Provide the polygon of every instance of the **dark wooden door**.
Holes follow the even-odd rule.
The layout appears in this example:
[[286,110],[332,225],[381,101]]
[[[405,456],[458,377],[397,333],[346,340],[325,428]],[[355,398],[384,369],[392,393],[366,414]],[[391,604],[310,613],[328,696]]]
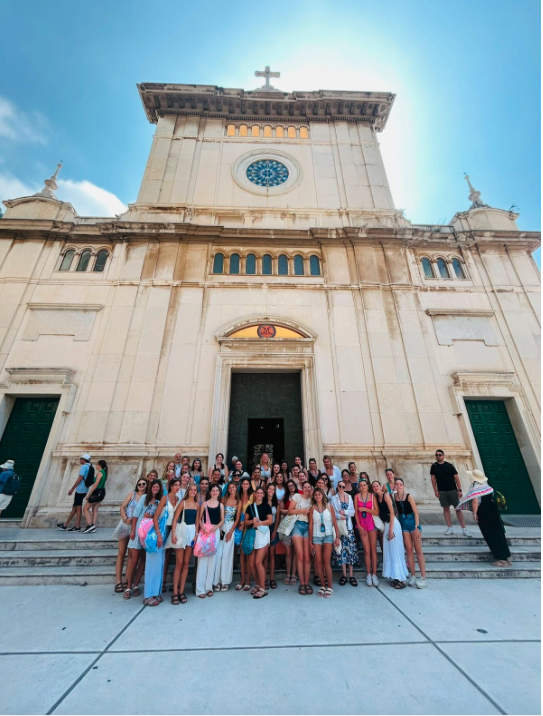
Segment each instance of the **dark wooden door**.
[[[276,450],[281,450],[280,443],[274,450],[274,460],[279,461],[285,457],[291,466],[296,455],[300,456],[304,462],[304,453],[300,373],[232,373],[228,447],[228,461],[234,454],[239,457],[246,468],[254,458],[254,449],[249,447],[249,430],[254,437],[253,428],[260,421],[275,419],[282,421],[283,443],[283,454],[276,454]],[[271,422],[269,435],[274,434],[274,440],[279,441],[279,430],[275,429],[271,430]]]
[[284,420],[281,418],[265,418],[251,419],[248,420],[247,469],[250,470],[260,463],[260,459],[263,453],[268,453],[271,464],[282,459],[284,455]]
[[13,498],[10,504],[2,513],[2,518],[22,518],[26,509],[55,415],[59,400],[55,398],[36,399],[32,398],[17,398],[13,407],[0,443],[0,465],[10,458],[15,462],[14,469],[23,482],[20,490]]
[[538,514],[540,509],[505,406],[504,401],[476,400],[466,400],[466,406],[485,472],[491,486],[500,491],[506,498],[508,507],[507,512],[515,514]]

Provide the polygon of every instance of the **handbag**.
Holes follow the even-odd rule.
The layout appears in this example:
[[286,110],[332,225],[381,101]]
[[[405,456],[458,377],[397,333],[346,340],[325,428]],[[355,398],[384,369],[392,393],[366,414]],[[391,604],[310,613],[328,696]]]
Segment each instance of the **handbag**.
[[153,525],[153,518],[149,517],[144,517],[141,521],[138,530],[138,535],[140,542],[143,548],[145,545],[145,540],[149,531]]
[[374,514],[373,519],[374,525],[376,529],[381,530],[379,531],[384,532],[385,528],[385,525],[380,516]]
[[285,536],[289,536],[294,528],[294,526],[297,520],[297,515],[290,515],[286,514],[282,519],[278,527],[278,534]]
[[124,539],[130,536],[131,532],[131,523],[127,524],[121,519],[115,528],[113,532],[112,537],[119,540]]
[[171,538],[173,533],[173,529],[169,536],[167,546],[176,549],[184,549],[187,544],[187,526],[185,520],[185,508],[183,508],[182,521],[175,526],[176,543],[174,544]]
[[210,521],[208,509],[206,501],[206,522],[199,532],[197,540],[193,552],[195,557],[208,557],[216,555],[217,549],[216,534],[213,526]]
[[[340,538],[343,537],[348,537],[348,533],[347,520],[343,520],[341,518],[337,519],[338,530]],[[336,510],[338,513],[340,508],[341,510],[339,501],[336,495],[336,503],[339,509]]]
[[[150,553],[154,553],[158,551],[158,535],[154,527],[154,523],[153,523],[146,536],[143,546],[146,552]],[[167,509],[163,509],[162,514],[158,522],[159,531],[162,537],[164,546],[165,527],[167,518]]]
[[234,542],[236,546],[241,544],[242,542],[244,532],[240,528],[236,528],[234,532]]
[[[242,550],[245,555],[250,555],[254,548],[254,543],[256,534],[256,530],[254,527],[250,527],[245,529],[245,530],[242,542]],[[253,504],[255,516],[256,519],[256,509]]]
[[102,501],[105,497],[106,492],[104,488],[96,488],[91,494],[88,498],[87,501],[92,504],[98,502]]

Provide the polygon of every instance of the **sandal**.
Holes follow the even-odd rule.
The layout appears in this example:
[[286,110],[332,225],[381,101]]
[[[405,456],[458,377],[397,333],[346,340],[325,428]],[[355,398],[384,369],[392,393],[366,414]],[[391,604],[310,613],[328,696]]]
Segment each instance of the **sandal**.
[[395,579],[391,581],[390,584],[391,587],[396,587],[396,586],[399,582],[399,580]]
[[253,599],[260,599],[265,597],[269,594],[268,593],[265,589],[259,589],[257,593],[254,596],[253,594]]
[[289,576],[286,576],[283,582],[286,585],[290,585],[291,581]]
[[268,581],[265,582],[265,586],[264,588],[265,590],[269,590],[270,586],[270,582]]
[[291,585],[295,586],[298,580],[297,580],[296,576],[292,576],[290,579],[290,585]]
[[221,591],[221,586],[219,585],[214,585],[213,587],[213,591],[216,592],[217,592]]
[[220,590],[221,592],[225,592],[228,591],[229,587],[229,585],[222,585]]
[[346,585],[347,581],[346,575],[345,577],[344,575],[340,578],[339,583],[342,586]]
[[115,585],[114,590],[115,593],[122,593],[127,588],[122,584],[124,583],[119,583]]
[[319,597],[325,597],[326,595],[326,589],[325,587],[321,587],[318,592],[317,595]]
[[326,588],[326,592],[324,596],[327,598],[331,597],[333,594],[333,589],[331,588]]
[[251,590],[251,589],[250,585],[246,584],[245,586],[244,584],[243,591],[246,591],[244,592],[249,591]]
[[138,585],[135,585],[133,589],[133,596],[136,597],[141,595],[141,591]]
[[270,580],[270,585],[271,589],[275,589],[277,588],[277,584],[275,580]]
[[298,591],[300,595],[306,595],[306,590],[305,585],[301,584],[300,585]]
[[313,594],[314,591],[310,585],[308,585],[310,584],[306,585],[306,594],[309,595]]
[[132,592],[131,590],[127,588],[124,592],[123,599],[127,600],[131,598],[132,594]]
[[187,603],[187,598],[185,594],[183,593],[180,595],[178,595],[180,600],[181,604],[183,604]]
[[160,603],[159,599],[156,597],[149,599],[146,606],[150,607],[154,607],[159,605]]
[[171,604],[174,605],[179,605],[180,601],[179,599],[179,595],[175,594],[173,594],[171,598]]
[[398,589],[402,589],[406,588],[407,585],[403,582],[399,580],[397,580],[397,582],[394,588],[400,590]]
[[206,594],[201,594],[197,596],[199,597],[197,598],[201,598],[202,599],[206,597]]
[[354,587],[357,587],[358,585],[358,583],[354,576],[349,579],[350,584]]
[[240,583],[235,587],[235,591],[241,591],[244,587],[245,586],[241,583]]
[[259,587],[257,586],[256,586],[251,589],[250,590],[251,595],[253,595],[253,596],[259,591]]
[[213,591],[211,590],[209,590],[206,594],[207,597],[212,597],[213,595]]
[[320,577],[316,576],[313,581],[314,585],[320,587],[322,587],[323,586]]

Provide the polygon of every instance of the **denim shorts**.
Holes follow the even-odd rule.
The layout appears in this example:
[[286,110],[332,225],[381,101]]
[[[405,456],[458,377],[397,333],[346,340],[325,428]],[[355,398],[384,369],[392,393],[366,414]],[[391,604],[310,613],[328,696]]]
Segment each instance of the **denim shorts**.
[[318,545],[329,544],[333,544],[333,539],[332,535],[318,534],[320,535],[315,536],[314,534],[313,539],[313,544]]
[[290,536],[293,537],[299,536],[298,537],[308,538],[309,526],[308,521],[297,520],[292,531]]
[[[403,515],[402,513],[398,515],[399,520],[402,530],[402,532],[406,532],[410,533],[415,532],[416,529],[415,518],[414,514]],[[419,530],[422,531],[420,527],[419,525]]]

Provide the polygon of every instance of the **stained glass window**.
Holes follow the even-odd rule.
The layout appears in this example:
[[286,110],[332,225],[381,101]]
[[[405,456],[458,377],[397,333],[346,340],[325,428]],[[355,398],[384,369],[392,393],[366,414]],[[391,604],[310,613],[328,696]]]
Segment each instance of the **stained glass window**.
[[437,264],[440,275],[443,278],[450,278],[450,277],[446,263],[443,259],[440,258],[437,260]]
[[76,271],[83,272],[87,270],[91,255],[90,250],[84,250],[81,255],[77,266]]
[[265,187],[271,187],[280,185],[288,179],[289,173],[287,167],[278,161],[272,160],[259,160],[251,164],[247,169],[246,173],[249,180],[258,186]]
[[94,272],[103,272],[105,267],[106,262],[108,257],[108,250],[102,250],[98,253],[93,269]]
[[435,278],[435,277],[431,261],[427,258],[423,258],[421,261],[422,266],[425,278]]
[[278,274],[281,275],[288,275],[288,258],[287,256],[283,254],[278,257]]
[[271,255],[267,254],[263,256],[262,261],[262,274],[267,275],[271,275],[272,273],[272,259]]
[[256,272],[256,258],[254,254],[248,254],[246,258],[246,274],[255,274]]
[[230,260],[229,273],[232,274],[239,274],[240,270],[240,258],[239,254],[235,253],[230,256]]
[[221,252],[214,255],[213,268],[213,273],[218,274],[222,274],[224,269],[224,256]]
[[294,271],[295,275],[298,275],[303,276],[304,274],[304,264],[303,257],[300,255],[296,255],[294,258]]
[[455,258],[452,261],[452,265],[457,278],[461,279],[465,279],[465,275],[461,264],[459,260]]
[[313,254],[310,258],[310,272],[312,276],[317,276],[321,275],[320,266],[320,261],[318,256],[314,255]]
[[68,250],[64,255],[62,262],[60,266],[60,271],[68,271],[70,268],[75,252],[74,250]]

